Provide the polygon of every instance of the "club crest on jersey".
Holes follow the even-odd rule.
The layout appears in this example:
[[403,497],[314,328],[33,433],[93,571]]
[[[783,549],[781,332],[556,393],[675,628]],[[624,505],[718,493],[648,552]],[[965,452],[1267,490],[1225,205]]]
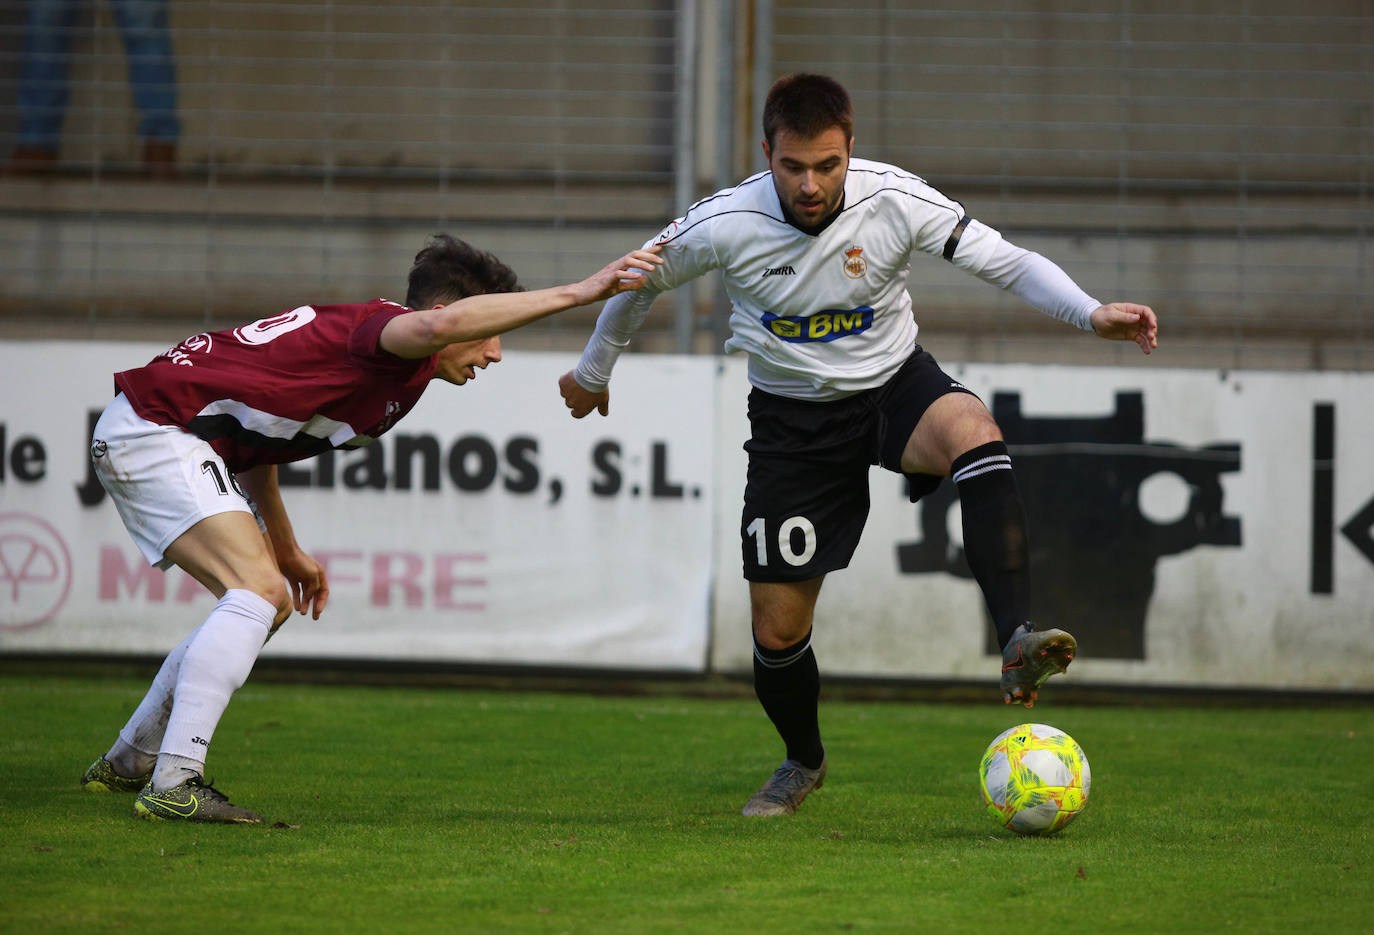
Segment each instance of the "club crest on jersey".
[[867,261],[862,257],[863,247],[853,246],[844,251],[843,269],[846,276],[853,279],[861,278],[867,273]]
[[867,331],[872,325],[874,314],[873,307],[862,306],[851,310],[832,309],[821,311],[809,316],[781,317],[765,312],[761,319],[763,325],[772,335],[788,343],[805,343],[828,342]]

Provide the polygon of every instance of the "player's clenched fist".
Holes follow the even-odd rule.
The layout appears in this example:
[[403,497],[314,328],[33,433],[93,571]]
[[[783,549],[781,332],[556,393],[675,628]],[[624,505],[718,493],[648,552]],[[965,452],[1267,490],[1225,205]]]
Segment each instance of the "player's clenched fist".
[[1156,314],[1150,307],[1132,303],[1111,303],[1099,307],[1091,313],[1090,321],[1095,333],[1101,337],[1112,340],[1135,341],[1146,355],[1150,354],[1151,350],[1158,347],[1158,323]]
[[574,418],[583,418],[595,409],[603,416],[608,416],[609,400],[609,390],[593,392],[584,388],[576,382],[572,370],[559,377],[559,389],[565,403]]

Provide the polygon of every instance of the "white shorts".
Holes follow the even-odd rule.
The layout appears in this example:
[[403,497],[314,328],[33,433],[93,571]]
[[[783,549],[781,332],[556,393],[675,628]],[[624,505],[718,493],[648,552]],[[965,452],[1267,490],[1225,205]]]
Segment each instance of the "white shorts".
[[121,392],[107,407],[94,428],[91,451],[95,473],[113,501],[124,525],[150,565],[165,569],[173,564],[163,553],[174,540],[200,520],[223,512],[240,511],[252,514],[263,532],[267,530],[250,499],[239,488],[235,479],[211,445],[177,426],[158,425],[140,417]]

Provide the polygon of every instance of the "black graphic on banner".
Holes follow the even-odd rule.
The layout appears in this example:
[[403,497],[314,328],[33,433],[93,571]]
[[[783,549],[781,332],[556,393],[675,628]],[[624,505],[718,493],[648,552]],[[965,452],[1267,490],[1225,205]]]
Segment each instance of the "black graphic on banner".
[[1330,403],[1316,403],[1313,408],[1311,551],[1310,580],[1310,592],[1314,594],[1333,594],[1334,572],[1333,560],[1334,540],[1334,429],[1335,407]]
[[[1336,406],[1330,402],[1318,402],[1313,405],[1311,554],[1310,591],[1314,594],[1330,595],[1335,593],[1335,510]],[[1340,532],[1370,563],[1374,563],[1374,498],[1371,498],[1340,527]]]
[[[1224,512],[1221,475],[1241,469],[1240,445],[1226,442],[1191,449],[1171,443],[1143,441],[1143,395],[1139,392],[1117,393],[1115,414],[1105,417],[1056,416],[1029,418],[1021,414],[1019,393],[996,392],[991,408],[1009,446],[1027,513],[1036,621],[1066,629],[1076,635],[1083,653],[1098,658],[1145,659],[1145,618],[1154,588],[1156,560],[1204,545],[1237,547],[1241,544],[1241,520]],[[946,514],[958,498],[953,484],[947,481],[918,503],[921,542],[897,545],[899,570],[911,574],[940,572],[971,578],[963,550],[950,543]],[[1187,485],[1190,497],[1185,513],[1172,523],[1156,523],[1141,513],[1139,498],[1142,482],[1159,473],[1173,473]],[[989,626],[988,652],[996,651]]]

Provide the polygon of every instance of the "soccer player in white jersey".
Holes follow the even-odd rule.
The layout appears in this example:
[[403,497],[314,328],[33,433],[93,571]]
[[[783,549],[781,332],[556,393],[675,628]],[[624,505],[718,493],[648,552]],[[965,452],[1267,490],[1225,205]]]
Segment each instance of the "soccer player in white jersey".
[[80,780],[86,791],[138,791],[133,813],[142,818],[258,824],[261,816],[235,804],[205,780],[205,761],[213,733],[234,692],[244,683],[266,639],[294,610],[318,618],[330,595],[323,566],[299,547],[278,490],[276,466],[330,449],[367,445],[407,414],[433,379],[461,385],[501,357],[499,334],[543,317],[641,286],[657,259],[652,250],[632,251],[581,282],[535,291],[520,291],[513,272],[494,257],[446,235],[436,235],[417,255],[409,275],[405,306],[380,299],[357,304],[305,305],[241,327],[190,337],[144,366],[115,375],[116,396],[97,423],[91,448],[95,471],[147,561],[164,569],[176,564],[209,589],[219,601],[204,622],[168,655],[148,692],[107,753],[95,760]]
[[1001,687],[1005,700],[1031,706],[1042,683],[1071,662],[1077,644],[1064,630],[1035,630],[1030,621],[1025,514],[1002,433],[981,401],[944,372],[919,344],[908,286],[909,265],[918,253],[940,258],[1021,298],[1045,314],[1103,338],[1135,341],[1147,355],[1157,344],[1157,318],[1146,305],[1097,302],[1046,257],[1015,247],[924,180],[895,166],[853,158],[853,114],[848,92],[828,76],[801,74],[779,79],[766,98],[763,127],[768,170],[701,201],[654,238],[663,260],[644,289],[608,301],[577,367],[560,379],[560,390],[573,417],[608,412],[611,369],[658,294],[718,268],[733,306],[726,350],[748,354],[750,441],[741,535],[744,573],[750,587],[756,694],[787,748],[783,764],[743,808],[746,815],[789,815],[826,776],[826,759],[818,724],[819,675],[810,643],[814,609],[825,573],[848,566],[869,508],[867,471],[872,463],[907,476],[913,502],[951,475],[961,498],[965,553],[985,598],[1003,653]]

